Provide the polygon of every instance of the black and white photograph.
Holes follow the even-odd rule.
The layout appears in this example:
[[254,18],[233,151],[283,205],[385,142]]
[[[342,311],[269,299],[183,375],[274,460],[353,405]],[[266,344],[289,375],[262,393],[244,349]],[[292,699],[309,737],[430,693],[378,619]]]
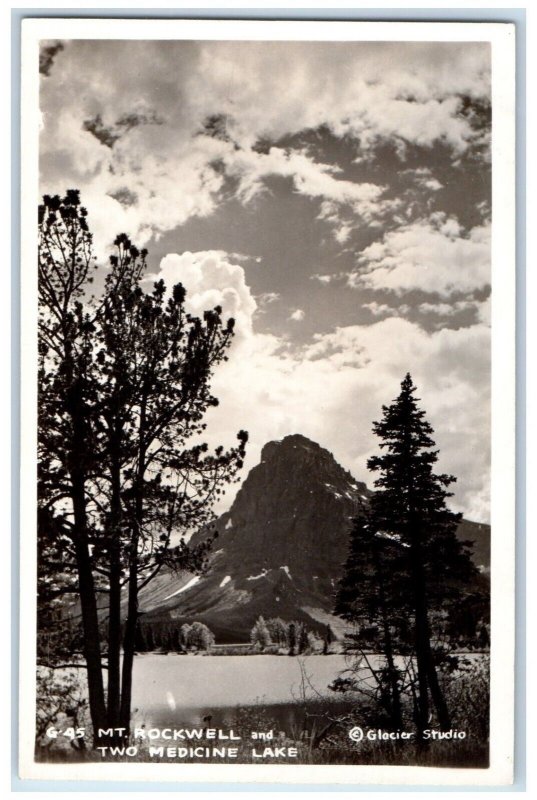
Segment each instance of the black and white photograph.
[[294,23],[172,22],[48,19],[27,28],[23,64],[23,134],[29,159],[23,167],[23,275],[23,523],[23,582],[21,740],[24,775],[41,777],[210,778],[233,773],[289,781],[318,781],[333,767],[333,782],[398,782],[435,783],[509,783],[512,769],[512,668],[514,319],[512,26],[469,24]]

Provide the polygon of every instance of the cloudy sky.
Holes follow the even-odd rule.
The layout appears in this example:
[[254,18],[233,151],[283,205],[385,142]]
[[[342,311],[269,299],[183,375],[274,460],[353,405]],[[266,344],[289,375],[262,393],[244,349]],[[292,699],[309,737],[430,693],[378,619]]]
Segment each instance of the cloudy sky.
[[41,190],[51,194],[78,187],[89,212],[98,257],[104,262],[113,237],[124,230],[150,251],[149,271],[172,284],[180,280],[187,287],[190,309],[197,312],[220,303],[238,322],[229,362],[218,369],[213,386],[221,405],[209,415],[211,444],[230,444],[241,427],[251,436],[246,469],[256,464],[263,443],[297,431],[318,441],[358,478],[373,483],[365,461],[378,448],[370,427],[398,392],[401,379],[410,370],[441,450],[439,469],[458,476],[453,506],[474,520],[489,520],[490,64],[489,45],[470,43],[337,43],[66,41],[43,43],[41,62]]

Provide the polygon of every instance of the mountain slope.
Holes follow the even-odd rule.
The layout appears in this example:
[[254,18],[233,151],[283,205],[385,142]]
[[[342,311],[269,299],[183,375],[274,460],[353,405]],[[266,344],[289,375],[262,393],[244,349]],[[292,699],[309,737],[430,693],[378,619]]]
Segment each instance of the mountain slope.
[[[303,436],[296,434],[277,442],[269,442],[263,449],[260,463],[249,472],[229,512],[221,516],[216,523],[218,534],[208,571],[202,576],[163,574],[141,594],[141,611],[151,618],[168,619],[180,622],[204,621],[222,642],[246,640],[258,615],[306,620],[310,627],[321,630],[330,624],[335,633],[343,630],[343,622],[331,616],[336,588],[347,554],[350,523],[360,507],[368,505],[371,492],[339,465],[327,450]],[[488,527],[464,521],[460,530],[461,539],[479,539],[478,556],[487,566]],[[207,533],[201,532],[192,542],[202,540]]]

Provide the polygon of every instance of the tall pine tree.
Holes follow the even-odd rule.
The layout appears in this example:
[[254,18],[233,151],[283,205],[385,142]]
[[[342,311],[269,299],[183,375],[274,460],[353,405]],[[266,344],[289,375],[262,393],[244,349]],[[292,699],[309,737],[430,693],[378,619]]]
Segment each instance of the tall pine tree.
[[[89,706],[96,742],[103,743],[98,731],[123,730],[120,739],[127,738],[130,722],[133,665],[139,619],[139,594],[163,568],[199,572],[204,568],[211,539],[195,547],[187,544],[188,535],[212,521],[214,502],[242,466],[248,434],[238,432],[238,444],[226,450],[221,445],[211,452],[204,440],[206,411],[219,403],[211,393],[213,370],[225,360],[234,334],[234,320],[223,321],[220,306],[195,317],[186,311],[186,292],[180,283],[167,289],[161,280],[145,288],[146,250],[138,250],[124,233],[118,236],[100,296],[92,296],[90,286],[97,268],[92,253],[92,237],[78,191],[70,190],[63,198],[46,196],[39,210],[39,454],[39,616],[41,661],[48,666],[58,659],[49,646],[64,635],[48,635],[58,613],[80,618],[82,649],[86,666]],[[73,597],[80,608],[68,611],[66,598]],[[167,634],[160,630],[160,646],[170,647]],[[107,668],[106,692],[102,666]]]
[[407,374],[401,385],[401,392],[390,406],[383,406],[383,419],[374,423],[373,431],[379,437],[382,453],[369,459],[368,468],[378,474],[369,514],[355,521],[349,556],[338,596],[337,613],[348,619],[374,622],[379,627],[382,652],[386,659],[392,702],[392,719],[397,722],[399,714],[399,688],[394,659],[396,652],[409,652],[417,672],[415,722],[420,736],[428,725],[432,701],[441,729],[451,728],[450,714],[438,676],[432,642],[435,622],[447,613],[476,575],[466,544],[459,541],[455,532],[462,516],[447,509],[446,501],[452,494],[448,488],[456,479],[451,475],[437,474],[432,470],[439,457],[432,438],[433,430],[419,406],[411,376]]

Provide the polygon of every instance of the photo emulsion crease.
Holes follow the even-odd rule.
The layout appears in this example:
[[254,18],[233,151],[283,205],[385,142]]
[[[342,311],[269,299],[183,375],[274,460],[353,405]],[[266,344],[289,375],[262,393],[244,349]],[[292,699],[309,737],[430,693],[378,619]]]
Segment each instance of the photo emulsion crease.
[[[24,474],[37,505],[23,514],[23,554],[27,553],[28,624],[22,626],[24,704],[21,716],[22,777],[182,780],[326,781],[353,783],[508,783],[512,767],[510,571],[514,540],[509,473],[504,504],[495,491],[502,470],[494,456],[495,437],[511,415],[510,372],[504,375],[507,413],[499,416],[495,331],[514,336],[512,222],[496,203],[495,170],[512,158],[509,135],[500,159],[505,102],[496,103],[493,58],[508,42],[512,27],[397,23],[388,31],[354,22],[310,35],[255,24],[258,35],[201,21],[159,33],[147,22],[107,29],[105,21],[36,20],[26,30],[23,129],[35,151],[36,174],[23,179],[23,218],[31,227],[23,264],[28,295],[25,367],[32,390]],[[497,279],[494,250],[504,231],[507,244]],[[506,738],[496,745],[501,716]]]

